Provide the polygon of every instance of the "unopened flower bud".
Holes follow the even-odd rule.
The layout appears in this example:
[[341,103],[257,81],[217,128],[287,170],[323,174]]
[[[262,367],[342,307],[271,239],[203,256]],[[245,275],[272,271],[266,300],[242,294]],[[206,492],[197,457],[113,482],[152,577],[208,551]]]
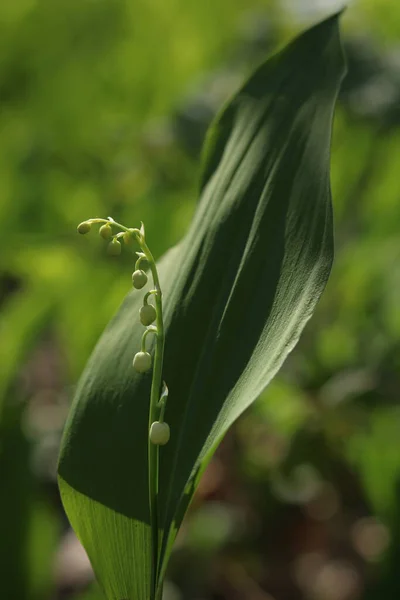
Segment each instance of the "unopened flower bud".
[[151,355],[147,352],[139,352],[135,354],[133,361],[133,367],[137,372],[142,373],[147,372],[151,368],[152,360]]
[[140,318],[141,323],[145,326],[147,326],[153,323],[156,319],[157,314],[154,306],[150,304],[147,304],[142,306],[139,312]]
[[80,223],[77,228],[78,233],[83,234],[90,232],[91,228],[91,223],[87,221],[83,221],[85,222]]
[[133,233],[129,231],[126,231],[123,236],[123,239],[126,245],[131,245],[133,242],[135,238]]
[[100,235],[103,239],[108,240],[112,237],[113,233],[112,232],[112,228],[109,224],[105,224],[100,227],[99,232]]
[[116,239],[114,238],[109,244],[107,248],[107,251],[109,255],[113,256],[117,256],[121,254],[121,246],[120,242]]
[[145,272],[141,270],[136,270],[132,275],[132,279],[133,287],[137,289],[139,289],[143,288],[146,284],[148,280],[147,276]]
[[169,441],[170,437],[170,428],[168,424],[164,422],[154,421],[151,426],[149,436],[151,442],[156,445],[165,445]]

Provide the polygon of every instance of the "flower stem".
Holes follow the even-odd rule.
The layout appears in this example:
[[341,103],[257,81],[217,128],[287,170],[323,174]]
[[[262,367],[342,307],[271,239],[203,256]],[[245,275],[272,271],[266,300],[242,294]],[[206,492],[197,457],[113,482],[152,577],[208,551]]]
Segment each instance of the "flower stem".
[[[147,293],[145,297],[145,304],[150,294],[154,294],[155,298],[156,318],[156,328],[147,330],[142,341],[142,350],[144,350],[145,339],[150,331],[156,331],[156,342],[154,355],[150,401],[148,433],[153,422],[157,421],[161,409],[164,418],[165,399],[160,407],[159,403],[162,384],[162,374],[164,347],[164,330],[162,304],[162,294],[156,264],[153,256],[145,241],[144,230],[127,228],[110,217],[106,219],[98,218],[90,219],[90,223],[100,223],[109,224],[120,229],[124,232],[128,232],[134,234],[143,254],[138,259],[136,264],[138,269],[142,259],[146,259],[151,271],[155,289]],[[148,465],[149,497],[152,549],[152,567],[150,600],[154,600],[161,596],[161,588],[157,585],[159,542],[158,522],[159,518],[158,503],[159,481],[159,445],[151,443],[148,436]]]
[[[141,247],[149,264],[155,286],[156,324],[157,331],[155,352],[154,356],[149,415],[149,430],[153,422],[158,420],[158,415],[159,409],[158,404],[161,392],[164,343],[164,329],[162,307],[162,294],[155,262],[153,257],[147,245],[143,240]],[[152,536],[152,576],[151,599],[155,598],[157,585],[158,555],[159,538],[158,523],[159,459],[159,446],[151,443],[149,439],[148,444],[149,493],[150,513]]]

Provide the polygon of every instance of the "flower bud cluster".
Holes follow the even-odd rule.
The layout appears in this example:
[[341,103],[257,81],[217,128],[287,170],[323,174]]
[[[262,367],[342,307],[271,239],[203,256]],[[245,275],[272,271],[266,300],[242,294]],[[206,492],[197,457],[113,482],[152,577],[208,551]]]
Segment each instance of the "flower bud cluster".
[[[163,331],[162,327],[161,293],[159,288],[158,277],[153,258],[145,242],[145,234],[143,222],[140,229],[129,229],[110,218],[106,219],[90,219],[79,224],[77,228],[78,233],[83,235],[90,232],[93,224],[100,224],[99,236],[108,242],[107,251],[110,256],[117,256],[121,254],[122,246],[118,239],[122,238],[126,246],[132,245],[133,241],[137,241],[142,251],[136,253],[138,257],[132,277],[132,284],[135,289],[140,290],[145,287],[148,282],[148,277],[145,271],[141,268],[140,264],[144,260],[150,263],[156,289],[147,292],[144,296],[143,303],[139,312],[140,323],[146,327],[142,337],[141,351],[136,353],[132,362],[134,370],[139,373],[147,373],[152,367],[152,356],[146,349],[146,336],[151,333],[158,335],[158,330],[153,324],[160,315],[161,331]],[[168,394],[168,390],[164,381],[164,386],[160,400],[156,403],[158,420],[154,421],[150,426],[149,437],[151,443],[158,446],[166,444],[170,437],[170,428],[164,421],[164,413]],[[147,302],[151,295],[156,295],[156,306]],[[159,386],[157,379],[151,384]],[[119,229],[119,233],[114,233],[113,228]],[[155,375],[153,372],[153,380]]]
[[109,218],[108,222],[103,219],[90,219],[79,224],[77,228],[78,233],[83,235],[89,233],[91,230],[93,223],[103,223],[99,229],[99,234],[104,240],[108,241],[107,252],[110,256],[119,256],[122,250],[122,246],[118,238],[122,238],[127,246],[131,245],[136,238],[137,234],[141,234],[139,230],[131,229],[115,234],[113,232],[113,226],[117,226],[119,225],[112,220],[114,219]]
[[[149,370],[152,365],[152,359],[150,354],[145,349],[145,340],[149,332],[157,333],[156,327],[148,327],[156,320],[157,314],[155,307],[148,303],[148,298],[151,293],[157,293],[154,289],[152,292],[148,292],[145,294],[143,304],[139,312],[140,322],[147,328],[142,337],[142,350],[136,354],[133,360],[133,367],[138,372],[143,373]],[[137,252],[139,257],[136,263],[135,270],[132,275],[132,284],[134,288],[140,290],[148,283],[148,279],[147,275],[140,267],[141,261],[147,258],[145,254],[141,252]]]

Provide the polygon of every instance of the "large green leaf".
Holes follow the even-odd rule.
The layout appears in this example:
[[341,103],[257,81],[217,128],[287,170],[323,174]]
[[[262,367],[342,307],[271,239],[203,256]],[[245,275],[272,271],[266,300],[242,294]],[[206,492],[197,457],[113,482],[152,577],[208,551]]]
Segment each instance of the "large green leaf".
[[[322,292],[329,275],[333,254],[329,164],[331,126],[334,104],[344,69],[338,30],[337,15],[306,32],[284,50],[261,66],[230,102],[212,127],[206,146],[202,194],[197,213],[185,238],[160,261],[159,270],[164,296],[166,339],[164,376],[170,391],[166,417],[171,429],[171,441],[161,449],[159,507],[160,541],[159,572],[163,575],[170,548],[201,473],[227,429],[266,386],[295,345]],[[98,578],[109,599],[149,600],[150,594],[151,553],[147,469],[147,443],[150,376],[134,374],[131,359],[139,347],[143,329],[137,320],[143,294],[132,290],[102,336],[81,379],[66,428],[59,467],[61,493],[68,516],[88,552]]]

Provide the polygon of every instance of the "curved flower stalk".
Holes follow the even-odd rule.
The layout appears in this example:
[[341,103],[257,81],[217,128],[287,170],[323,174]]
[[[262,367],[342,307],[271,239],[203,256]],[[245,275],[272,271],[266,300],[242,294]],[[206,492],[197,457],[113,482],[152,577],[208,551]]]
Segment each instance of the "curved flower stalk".
[[[164,418],[168,394],[168,389],[165,382],[162,383],[162,375],[164,348],[164,329],[162,303],[162,294],[155,260],[145,240],[145,231],[143,222],[140,228],[128,228],[108,216],[108,219],[96,218],[90,219],[79,224],[76,231],[81,234],[86,234],[91,231],[92,225],[101,224],[99,231],[100,236],[108,242],[107,250],[110,255],[117,256],[122,252],[121,238],[126,245],[131,246],[134,240],[139,246],[141,251],[135,252],[138,256],[132,276],[132,284],[135,289],[140,290],[148,283],[147,273],[141,268],[143,261],[147,263],[151,271],[154,288],[146,293],[143,299],[143,304],[139,312],[140,321],[146,328],[142,336],[141,349],[133,358],[132,365],[136,372],[144,374],[152,369],[152,379],[149,403],[149,440],[148,445],[149,485],[149,501],[152,536],[152,594],[156,593],[157,568],[159,551],[158,544],[158,526],[159,514],[158,501],[159,479],[159,447],[165,445],[170,439],[170,429],[168,424],[164,422]],[[154,357],[146,350],[146,339],[151,333],[156,337]],[[155,305],[149,303],[149,297],[154,297]],[[113,230],[119,230],[116,234]],[[155,321],[156,325],[151,325]]]

